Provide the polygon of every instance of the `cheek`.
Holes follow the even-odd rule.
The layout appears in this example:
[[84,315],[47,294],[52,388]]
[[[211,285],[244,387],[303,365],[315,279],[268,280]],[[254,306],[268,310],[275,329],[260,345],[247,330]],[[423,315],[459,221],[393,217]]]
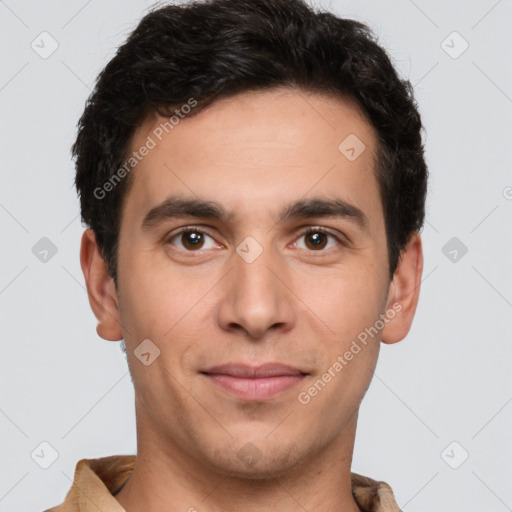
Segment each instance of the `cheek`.
[[328,339],[332,340],[337,350],[341,350],[348,343],[366,329],[373,326],[381,313],[381,309],[385,303],[387,289],[385,283],[377,269],[369,264],[357,269],[353,266],[339,267],[327,273],[304,277],[294,285],[298,295],[303,301],[309,312],[309,317],[316,317],[323,326],[322,332],[327,334]]
[[175,270],[160,254],[156,258],[153,252],[141,250],[137,254],[132,254],[119,261],[121,314],[124,321],[123,325],[130,336],[133,332],[148,337],[153,336],[163,341],[181,322],[186,322],[188,315],[208,289],[210,278],[192,279],[187,269]]
[[[357,409],[371,382],[377,361],[380,348],[380,330],[375,327],[381,312],[376,305],[377,289],[369,287],[363,292],[359,286],[357,294],[349,292],[354,288],[331,285],[329,292],[333,294],[329,300],[325,295],[317,305],[319,312],[321,304],[325,306],[321,313],[325,322],[334,333],[318,337],[317,351],[322,362],[318,372],[310,378],[297,399],[300,406],[310,411],[312,418],[328,418],[332,428],[340,428]],[[327,435],[328,427],[325,425]],[[360,283],[351,282],[355,285]]]
[[[216,302],[215,286],[219,279],[215,273],[210,272],[200,276],[183,268],[173,271],[170,266],[163,267],[149,263],[150,258],[141,257],[137,259],[133,258],[125,268],[128,279],[124,279],[120,296],[121,316],[127,350],[134,351],[144,339],[150,339],[160,350],[158,363],[185,382],[194,373],[197,366],[197,354],[204,352],[211,343]],[[162,386],[173,386],[173,380]],[[134,361],[134,367],[139,368],[138,361]]]
[[380,344],[376,341],[365,345],[357,341],[349,341],[343,340],[332,346],[324,371],[311,377],[296,397],[296,410],[298,414],[295,418],[305,418],[308,423],[307,433],[314,433],[314,441],[320,445],[328,443],[338,435],[350,422],[356,413],[370,385],[378,356]]

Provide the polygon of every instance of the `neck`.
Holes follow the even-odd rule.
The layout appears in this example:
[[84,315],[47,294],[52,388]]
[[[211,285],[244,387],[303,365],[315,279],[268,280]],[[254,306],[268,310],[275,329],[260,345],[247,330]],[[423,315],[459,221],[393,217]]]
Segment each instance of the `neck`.
[[349,422],[333,442],[281,475],[264,478],[253,479],[222,472],[221,468],[210,467],[190,453],[186,453],[181,446],[170,444],[169,438],[163,439],[147,424],[143,415],[137,413],[137,429],[138,453],[133,473],[115,498],[127,512],[143,511],[148,512],[232,512],[240,510],[247,512],[259,512],[263,510],[285,512],[295,512],[299,509],[306,510],[324,510],[350,512],[361,512],[352,496],[350,471],[357,419],[357,413]]

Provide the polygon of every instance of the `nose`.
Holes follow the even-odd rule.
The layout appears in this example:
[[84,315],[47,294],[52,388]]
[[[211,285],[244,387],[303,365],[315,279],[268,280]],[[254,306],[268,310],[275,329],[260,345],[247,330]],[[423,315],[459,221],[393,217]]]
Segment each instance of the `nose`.
[[242,257],[238,253],[233,255],[233,263],[234,267],[228,274],[224,283],[220,306],[218,310],[218,321],[221,328],[230,332],[243,331],[246,336],[255,339],[262,339],[269,331],[278,329],[286,331],[292,328],[296,320],[296,312],[292,287],[288,279],[289,267],[269,250],[265,250],[254,261],[250,262]]

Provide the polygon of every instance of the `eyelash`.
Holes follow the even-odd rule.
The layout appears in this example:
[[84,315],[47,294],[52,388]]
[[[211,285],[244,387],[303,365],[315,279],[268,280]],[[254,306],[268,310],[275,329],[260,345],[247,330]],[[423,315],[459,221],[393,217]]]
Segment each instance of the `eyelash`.
[[[333,238],[342,246],[347,246],[348,242],[322,227],[318,226],[308,227],[308,228],[301,232],[297,239],[298,240],[307,235],[314,233],[322,233]],[[187,226],[180,229],[165,239],[165,243],[168,244],[175,238],[184,233],[190,233],[190,232],[203,234],[213,239],[213,237],[199,227],[193,226]],[[177,249],[180,251],[192,254],[201,254],[205,250],[187,250]],[[320,253],[324,253],[328,251],[321,249],[317,251],[311,250],[307,252],[313,253],[317,252]]]

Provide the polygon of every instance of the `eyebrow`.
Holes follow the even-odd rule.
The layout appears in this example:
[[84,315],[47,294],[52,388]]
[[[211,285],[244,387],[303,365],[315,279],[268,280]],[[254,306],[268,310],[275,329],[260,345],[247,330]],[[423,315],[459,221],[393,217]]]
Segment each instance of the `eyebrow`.
[[[177,195],[173,195],[149,210],[142,220],[142,231],[147,231],[156,227],[167,220],[178,218],[192,217],[217,220],[225,222],[231,221],[235,216],[234,212],[226,210],[222,205],[214,201],[194,198],[185,198]],[[299,200],[283,207],[278,216],[278,222],[314,217],[330,217],[346,219],[352,222],[362,229],[367,231],[369,224],[367,216],[361,209],[338,198],[328,199],[318,198]]]
[[362,210],[355,206],[339,198],[329,199],[312,198],[307,200],[300,200],[284,207],[281,211],[278,220],[283,221],[293,219],[315,217],[332,217],[346,219],[351,221],[363,230],[368,230],[369,224],[368,218]]
[[194,217],[227,221],[231,220],[233,215],[217,202],[191,198],[185,198],[173,195],[151,209],[145,216],[142,222],[142,229],[146,231],[155,227],[168,219],[188,217]]

